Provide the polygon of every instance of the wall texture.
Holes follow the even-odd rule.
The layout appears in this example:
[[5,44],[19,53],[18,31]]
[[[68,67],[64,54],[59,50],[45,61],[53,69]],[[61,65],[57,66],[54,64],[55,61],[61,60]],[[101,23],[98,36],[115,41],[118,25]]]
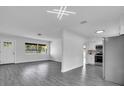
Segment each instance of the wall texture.
[[53,40],[50,44],[50,54],[51,60],[58,62],[62,62],[62,40],[60,39],[55,39],[57,40]]
[[37,54],[29,54],[25,53],[25,42],[36,43],[43,43],[48,45],[49,47],[49,42],[47,41],[37,40],[29,38],[25,38],[16,36],[4,35],[0,34],[0,40],[11,40],[15,41],[15,43],[16,49],[15,47],[16,55],[16,60],[15,58],[16,63],[29,62],[34,61],[49,60],[49,52],[50,52],[48,49],[48,54],[47,55]]
[[63,42],[62,40],[63,44],[63,52],[62,67],[62,72],[65,72],[75,68],[79,67],[83,65],[83,44],[85,41],[85,39],[84,38],[79,36],[74,33],[67,31],[63,31]]
[[105,71],[104,75],[105,73],[105,78],[106,80],[114,82],[119,84],[124,85],[124,34],[123,36],[119,36],[115,37],[106,38],[104,43],[105,45],[104,44],[105,59],[105,65],[104,63],[105,67]]

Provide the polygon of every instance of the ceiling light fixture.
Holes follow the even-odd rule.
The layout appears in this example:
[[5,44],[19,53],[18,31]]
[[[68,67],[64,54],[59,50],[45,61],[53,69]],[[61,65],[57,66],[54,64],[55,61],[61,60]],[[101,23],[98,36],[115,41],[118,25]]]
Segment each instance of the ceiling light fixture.
[[104,32],[104,30],[97,30],[96,33],[99,34]]
[[60,20],[61,20],[64,15],[67,16],[69,16],[71,14],[76,14],[76,12],[67,11],[66,8],[67,10],[67,6],[61,6],[60,9],[54,9],[51,11],[49,11],[47,10],[48,13],[52,13],[57,14],[57,19]]

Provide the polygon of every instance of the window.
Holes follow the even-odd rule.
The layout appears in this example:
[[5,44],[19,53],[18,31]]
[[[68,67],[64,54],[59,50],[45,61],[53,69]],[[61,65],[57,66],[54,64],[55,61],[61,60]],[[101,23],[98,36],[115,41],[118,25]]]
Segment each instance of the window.
[[36,53],[47,54],[48,48],[49,47],[45,44],[41,44],[31,43],[25,43],[25,46],[26,50],[25,48],[26,53]]
[[4,47],[11,47],[12,46],[12,42],[4,42]]
[[38,44],[37,47],[37,52],[40,53],[46,54],[48,49],[47,45],[43,44]]

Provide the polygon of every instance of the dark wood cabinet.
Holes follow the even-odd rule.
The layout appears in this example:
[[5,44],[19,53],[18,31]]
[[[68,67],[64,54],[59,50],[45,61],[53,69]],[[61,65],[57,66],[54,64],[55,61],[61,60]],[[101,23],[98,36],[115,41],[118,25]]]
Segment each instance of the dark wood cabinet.
[[98,62],[98,64],[102,64],[103,60],[103,46],[101,45],[97,45],[96,48],[95,61],[96,65]]

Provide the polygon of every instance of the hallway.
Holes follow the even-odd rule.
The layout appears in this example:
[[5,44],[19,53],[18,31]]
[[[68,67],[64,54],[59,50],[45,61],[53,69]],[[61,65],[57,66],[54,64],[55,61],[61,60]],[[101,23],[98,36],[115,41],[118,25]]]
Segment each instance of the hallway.
[[38,86],[118,86],[118,85],[108,81],[104,81],[102,78],[102,67],[100,66],[87,65],[86,69],[85,69],[81,67],[64,73],[61,73],[61,64],[56,62],[50,61],[43,61],[45,62],[40,62],[24,63],[16,64],[4,65],[0,65],[0,85],[3,86]]

